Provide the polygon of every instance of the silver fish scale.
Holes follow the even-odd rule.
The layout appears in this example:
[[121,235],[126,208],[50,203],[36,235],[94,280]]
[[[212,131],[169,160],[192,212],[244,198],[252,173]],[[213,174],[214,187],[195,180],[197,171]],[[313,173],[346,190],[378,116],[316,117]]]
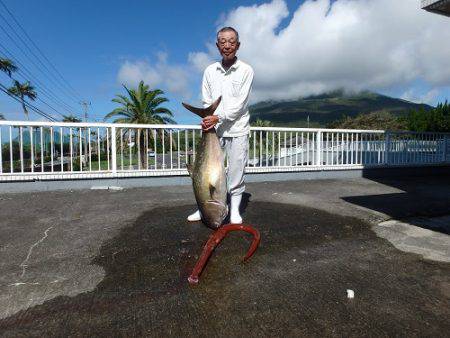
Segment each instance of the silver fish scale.
[[226,202],[227,194],[226,179],[223,154],[217,134],[213,131],[203,133],[196,157],[192,174],[193,186],[194,192],[199,209],[202,215],[202,221],[209,227],[215,229],[221,226],[223,221],[227,215],[228,211]]

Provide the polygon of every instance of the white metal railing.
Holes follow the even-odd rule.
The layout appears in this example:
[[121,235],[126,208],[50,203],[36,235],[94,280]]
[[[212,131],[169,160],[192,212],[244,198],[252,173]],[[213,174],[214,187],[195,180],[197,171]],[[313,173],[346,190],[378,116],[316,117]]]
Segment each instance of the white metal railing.
[[[187,175],[186,163],[194,159],[201,135],[201,127],[192,125],[141,125],[131,124],[0,121],[0,181],[118,177]],[[376,130],[352,130],[297,128],[265,128],[251,127],[248,147],[249,157],[247,172],[305,171],[318,170],[357,169],[372,167],[411,166],[450,164],[450,133],[391,132]]]

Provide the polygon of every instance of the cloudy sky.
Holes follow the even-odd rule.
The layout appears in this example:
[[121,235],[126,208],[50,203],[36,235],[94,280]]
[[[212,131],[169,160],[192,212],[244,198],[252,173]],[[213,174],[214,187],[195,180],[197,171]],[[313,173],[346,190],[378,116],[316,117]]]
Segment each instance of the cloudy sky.
[[[169,104],[179,123],[191,123],[197,121],[180,107],[180,101],[198,102],[201,76],[204,68],[219,57],[214,43],[216,30],[225,25],[231,25],[239,31],[241,43],[239,57],[253,66],[255,73],[253,102],[271,99],[291,99],[343,88],[351,92],[366,89],[409,100],[434,104],[450,97],[450,43],[450,19],[420,10],[420,0],[393,0],[219,1],[196,1],[188,5],[183,2],[151,1],[132,1],[127,5],[118,1],[79,2],[48,0],[39,2],[3,0],[36,43],[77,92],[72,99],[55,85],[53,93],[79,112],[78,98],[92,101],[90,114],[98,120],[115,107],[110,98],[122,91],[121,85],[134,86],[142,79],[152,87],[163,89],[171,100]],[[0,41],[7,50],[20,59],[45,84],[46,77],[30,64],[4,32],[0,29]],[[0,112],[5,112],[8,117],[20,116],[20,108],[2,95],[0,99]],[[0,27],[9,28],[0,15]],[[7,83],[7,78],[1,77],[0,83]],[[6,16],[0,6],[0,14]]]

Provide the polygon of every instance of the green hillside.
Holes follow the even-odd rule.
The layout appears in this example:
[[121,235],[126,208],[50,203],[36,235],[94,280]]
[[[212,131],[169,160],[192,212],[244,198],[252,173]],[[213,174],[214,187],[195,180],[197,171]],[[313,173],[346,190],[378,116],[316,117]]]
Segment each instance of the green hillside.
[[355,116],[361,113],[367,113],[384,110],[397,115],[402,115],[411,110],[416,110],[422,107],[428,110],[434,108],[425,104],[417,104],[404,100],[366,91],[356,94],[349,95],[341,91],[336,91],[331,93],[307,97],[296,100],[286,101],[274,101],[260,102],[251,106],[250,105],[251,121],[259,119],[272,121],[276,125],[280,126],[303,127],[307,126],[307,119],[309,115],[310,125],[308,126],[313,127],[325,126],[331,122],[341,118],[345,115],[350,116]]

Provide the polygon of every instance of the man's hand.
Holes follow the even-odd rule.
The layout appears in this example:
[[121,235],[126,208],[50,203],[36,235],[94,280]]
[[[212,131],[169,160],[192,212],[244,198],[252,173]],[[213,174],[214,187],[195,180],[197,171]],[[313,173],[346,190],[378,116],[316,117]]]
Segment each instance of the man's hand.
[[216,115],[210,115],[212,116],[208,116],[202,119],[202,124],[201,122],[202,129],[203,131],[207,131],[213,128],[219,121],[219,117]]

